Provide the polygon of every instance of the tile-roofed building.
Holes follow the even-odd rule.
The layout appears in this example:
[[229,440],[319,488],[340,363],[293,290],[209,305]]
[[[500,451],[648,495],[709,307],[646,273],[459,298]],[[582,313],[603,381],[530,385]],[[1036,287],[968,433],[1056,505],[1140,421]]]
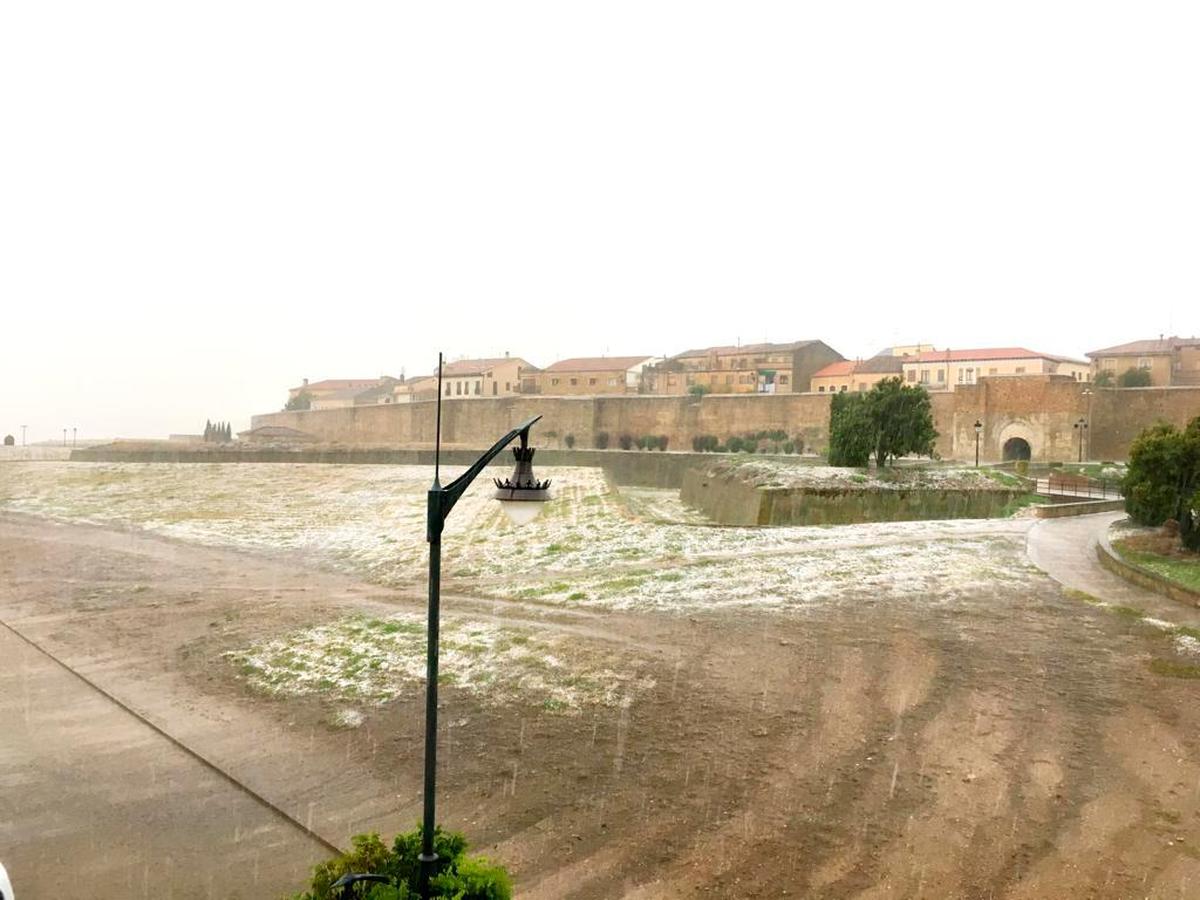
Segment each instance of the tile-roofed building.
[[522,392],[549,395],[585,395],[637,393],[644,367],[658,361],[658,358],[648,355],[639,356],[579,357],[557,361],[539,372],[526,376],[523,380]]
[[304,379],[301,385],[288,389],[289,399],[293,400],[303,394],[314,400],[319,398],[328,397],[336,392],[343,392],[351,390],[363,391],[369,388],[376,387],[388,379],[386,375],[375,378],[339,379],[327,379],[310,383],[308,379]]
[[815,372],[810,381],[810,391],[820,393],[854,391],[867,391],[882,379],[902,377],[904,358],[885,352],[867,359],[835,361]]
[[960,385],[977,383],[980,378],[1054,374],[1073,378],[1078,381],[1089,381],[1091,377],[1090,365],[1084,361],[1061,356],[1037,352],[1020,347],[952,349],[926,351],[902,358],[905,383],[918,384],[930,390],[951,390]]
[[537,372],[536,368],[521,357],[506,356],[494,358],[464,359],[443,363],[443,396],[448,399],[474,398],[508,396],[520,393],[523,377],[528,373]]
[[841,355],[820,340],[803,340],[784,343],[768,343],[716,346],[685,351],[643,371],[642,388],[644,392],[656,394],[683,394],[691,392],[732,393],[797,393],[807,391],[813,373],[827,364],[842,359]]
[[1156,340],[1140,340],[1092,351],[1086,354],[1092,360],[1093,377],[1105,382],[1119,383],[1120,376],[1130,370],[1144,370],[1149,373],[1151,386],[1177,386],[1200,385],[1200,338],[1162,337]]

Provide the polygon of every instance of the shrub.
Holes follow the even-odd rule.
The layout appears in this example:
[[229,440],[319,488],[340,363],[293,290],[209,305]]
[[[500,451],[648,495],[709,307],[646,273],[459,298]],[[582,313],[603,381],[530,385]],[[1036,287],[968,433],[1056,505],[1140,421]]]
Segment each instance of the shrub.
[[1027,475],[1029,468],[1029,460],[1018,460],[1015,464],[1015,471],[1021,475]]
[[792,454],[796,452],[796,446],[794,442],[790,440],[786,440],[782,445],[782,449],[783,453],[788,454]]
[[720,442],[716,436],[708,434],[695,436],[692,441],[693,450],[697,452],[719,452]]
[[1200,549],[1200,417],[1195,417],[1182,432],[1164,422],[1144,430],[1131,445],[1129,465],[1122,486],[1126,501],[1126,510],[1132,520],[1143,525],[1158,526],[1170,519],[1178,521],[1181,540],[1188,549]]
[[660,434],[657,439],[658,449],[665,452],[669,443],[669,436],[664,434]]
[[1118,385],[1123,388],[1136,387],[1147,387],[1151,385],[1151,374],[1149,369],[1131,367],[1121,374],[1118,379]]
[[730,436],[726,443],[727,451],[733,453],[745,451],[746,448],[744,440],[739,436]]
[[1101,370],[1096,376],[1093,381],[1094,385],[1098,387],[1112,387],[1115,379],[1112,372],[1108,370]]
[[618,438],[618,446],[623,450],[630,450],[634,444],[634,440],[632,436],[626,433],[623,433]]
[[688,394],[695,397],[701,397],[711,392],[711,388],[709,386],[701,384],[694,384],[688,387]]
[[568,433],[564,438],[564,442],[568,449],[573,449],[576,443],[576,439],[573,433]]
[[607,449],[609,442],[609,434],[605,431],[601,431],[594,435],[593,443],[596,449]]
[[[415,830],[397,836],[390,850],[376,833],[353,836],[351,852],[315,866],[310,890],[294,896],[294,900],[340,900],[344,895],[370,900],[417,900],[419,893],[421,830],[419,825]],[[434,832],[434,847],[438,856],[437,869],[431,881],[431,895],[440,900],[510,900],[512,893],[511,880],[503,868],[479,857],[467,857],[467,841],[460,833],[444,832],[439,826]],[[334,890],[333,883],[347,873],[380,874],[392,879],[389,884],[360,883],[353,893]]]

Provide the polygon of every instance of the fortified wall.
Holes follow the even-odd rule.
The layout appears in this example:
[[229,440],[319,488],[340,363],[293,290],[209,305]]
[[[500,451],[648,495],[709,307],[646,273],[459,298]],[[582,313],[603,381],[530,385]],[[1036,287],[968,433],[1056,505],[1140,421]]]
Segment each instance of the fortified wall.
[[[1033,461],[1075,460],[1079,453],[1080,430],[1073,426],[1082,418],[1090,424],[1083,437],[1084,458],[1124,460],[1131,442],[1140,430],[1163,419],[1180,427],[1200,413],[1200,387],[1101,389],[1055,375],[983,379],[977,384],[931,395],[940,456],[971,461],[975,451],[975,421],[984,424],[979,439],[981,461],[998,461],[1026,446]],[[829,394],[561,397],[536,396],[447,400],[442,406],[443,444],[481,449],[522,420],[540,414],[539,445],[559,448],[567,434],[574,435],[577,448],[593,448],[596,434],[607,432],[610,447],[616,447],[619,435],[667,435],[670,450],[690,450],[693,436],[712,434],[721,439],[745,433],[780,429],[803,440],[806,450],[824,451],[828,446]],[[436,419],[436,401],[405,404],[349,407],[341,409],[271,413],[253,417],[253,426],[281,425],[304,431],[325,442],[364,446],[416,447],[433,445]]]

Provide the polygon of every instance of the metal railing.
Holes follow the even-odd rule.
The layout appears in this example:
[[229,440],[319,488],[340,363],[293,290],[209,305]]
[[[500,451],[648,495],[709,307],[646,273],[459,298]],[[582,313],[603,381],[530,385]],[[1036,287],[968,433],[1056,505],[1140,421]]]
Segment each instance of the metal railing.
[[1120,482],[1103,479],[1096,479],[1085,476],[1052,472],[1047,476],[1033,479],[1035,483],[1034,493],[1052,497],[1065,497],[1085,499],[1117,500],[1123,497]]

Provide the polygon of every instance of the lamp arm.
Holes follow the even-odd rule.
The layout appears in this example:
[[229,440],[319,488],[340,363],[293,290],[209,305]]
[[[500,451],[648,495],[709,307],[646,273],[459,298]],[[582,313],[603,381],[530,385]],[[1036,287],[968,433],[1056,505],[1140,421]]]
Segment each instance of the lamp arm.
[[520,436],[523,446],[527,443],[529,430],[543,416],[539,415],[531,418],[516,427],[499,440],[461,475],[438,492],[441,519],[444,521],[458,500],[468,487],[490,462],[514,440]]

